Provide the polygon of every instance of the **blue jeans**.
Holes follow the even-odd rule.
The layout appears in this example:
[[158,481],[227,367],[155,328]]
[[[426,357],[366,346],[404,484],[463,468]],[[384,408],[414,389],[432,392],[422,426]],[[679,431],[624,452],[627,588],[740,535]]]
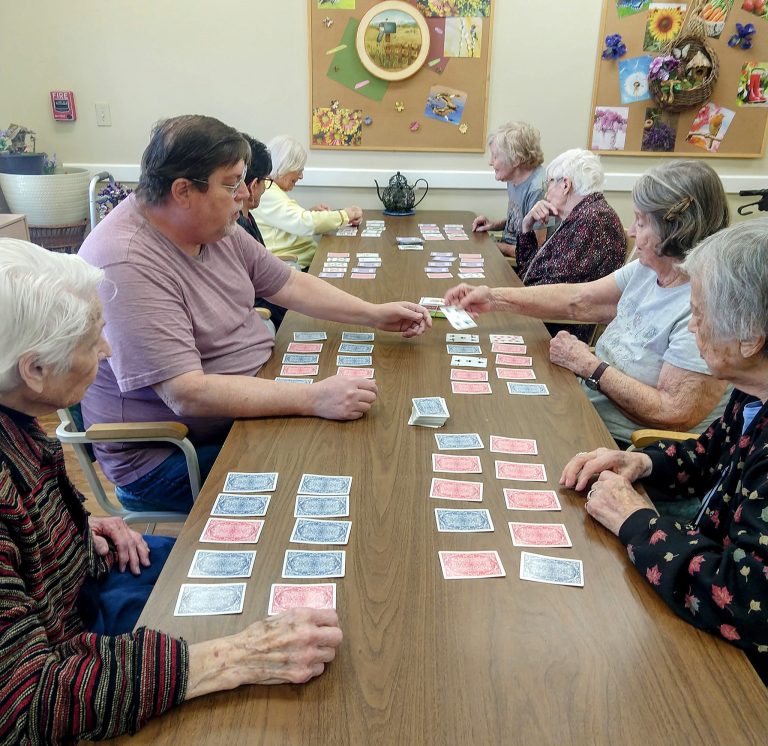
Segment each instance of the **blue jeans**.
[[144,538],[150,549],[150,567],[142,567],[140,575],[134,576],[127,567],[122,574],[116,567],[99,582],[99,605],[98,616],[90,631],[111,636],[129,633],[133,630],[169,554],[175,543],[175,539],[161,536],[145,535]]
[[[188,513],[191,509],[193,502],[185,456],[182,451],[176,450],[173,454],[149,472],[128,485],[116,487],[116,495],[126,509],[138,511],[151,511],[158,510]],[[223,444],[215,443],[196,447],[201,476],[201,483],[205,481]]]

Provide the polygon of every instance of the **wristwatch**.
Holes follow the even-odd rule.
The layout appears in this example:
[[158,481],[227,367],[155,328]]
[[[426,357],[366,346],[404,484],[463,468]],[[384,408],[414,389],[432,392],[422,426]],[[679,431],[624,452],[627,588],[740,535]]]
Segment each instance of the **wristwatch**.
[[601,362],[591,375],[584,379],[586,386],[591,389],[596,391],[600,391],[600,379],[605,371],[610,365],[606,362]]

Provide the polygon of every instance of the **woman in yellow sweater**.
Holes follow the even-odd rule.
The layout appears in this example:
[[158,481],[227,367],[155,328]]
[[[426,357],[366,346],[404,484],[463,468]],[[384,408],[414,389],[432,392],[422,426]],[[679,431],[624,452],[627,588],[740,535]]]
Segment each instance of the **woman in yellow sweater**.
[[321,204],[306,210],[288,194],[303,177],[303,170],[308,156],[302,145],[290,136],[279,135],[267,143],[272,161],[272,188],[264,192],[257,208],[251,211],[262,233],[266,247],[275,255],[296,255],[302,269],[306,269],[310,264],[315,253],[320,235],[337,229],[347,223],[358,225],[362,218],[362,208],[354,206],[332,211],[327,205]]

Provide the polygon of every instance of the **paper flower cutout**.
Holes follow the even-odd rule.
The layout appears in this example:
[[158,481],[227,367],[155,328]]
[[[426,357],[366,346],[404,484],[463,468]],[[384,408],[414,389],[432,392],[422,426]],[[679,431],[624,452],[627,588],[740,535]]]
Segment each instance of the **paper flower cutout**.
[[461,123],[458,127],[458,132],[459,130],[460,134],[465,135],[468,131],[468,125],[465,123]]
[[602,53],[602,59],[614,60],[626,54],[627,48],[623,42],[620,34],[614,34],[606,36],[605,41],[606,47]]
[[326,28],[330,28],[333,24],[333,20],[329,17],[325,17],[322,22]]
[[397,112],[403,112],[405,108],[404,102],[400,101],[395,101],[394,105]]
[[742,49],[746,50],[752,47],[752,37],[756,32],[755,26],[751,23],[744,25],[736,22],[736,34],[732,35],[727,42],[729,47],[733,48],[738,46]]
[[409,127],[412,132],[417,132],[420,128],[420,123],[415,120],[410,123],[410,127]]
[[330,103],[330,107],[331,111],[335,113],[338,112],[339,108],[340,105],[338,100],[332,100]]
[[371,126],[373,122],[373,118],[371,116],[367,116],[363,119],[363,123],[367,126]]

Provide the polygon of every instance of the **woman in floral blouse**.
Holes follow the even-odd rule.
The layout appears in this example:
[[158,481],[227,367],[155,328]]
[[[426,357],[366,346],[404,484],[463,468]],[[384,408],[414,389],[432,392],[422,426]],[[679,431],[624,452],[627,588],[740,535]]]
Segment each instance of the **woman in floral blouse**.
[[[575,456],[564,469],[560,484],[584,491],[593,477],[600,476],[588,491],[586,511],[615,534],[627,548],[630,560],[678,615],[695,626],[719,636],[745,650],[766,684],[768,679],[768,405],[768,218],[742,223],[713,235],[692,251],[680,267],[691,279],[692,316],[690,326],[702,356],[715,377],[733,383],[734,391],[724,414],[698,438],[677,443],[662,441],[641,451],[625,452],[602,449]],[[671,518],[659,516],[652,503],[631,485],[640,479],[677,500],[697,496],[702,505],[691,525],[682,525]]]

